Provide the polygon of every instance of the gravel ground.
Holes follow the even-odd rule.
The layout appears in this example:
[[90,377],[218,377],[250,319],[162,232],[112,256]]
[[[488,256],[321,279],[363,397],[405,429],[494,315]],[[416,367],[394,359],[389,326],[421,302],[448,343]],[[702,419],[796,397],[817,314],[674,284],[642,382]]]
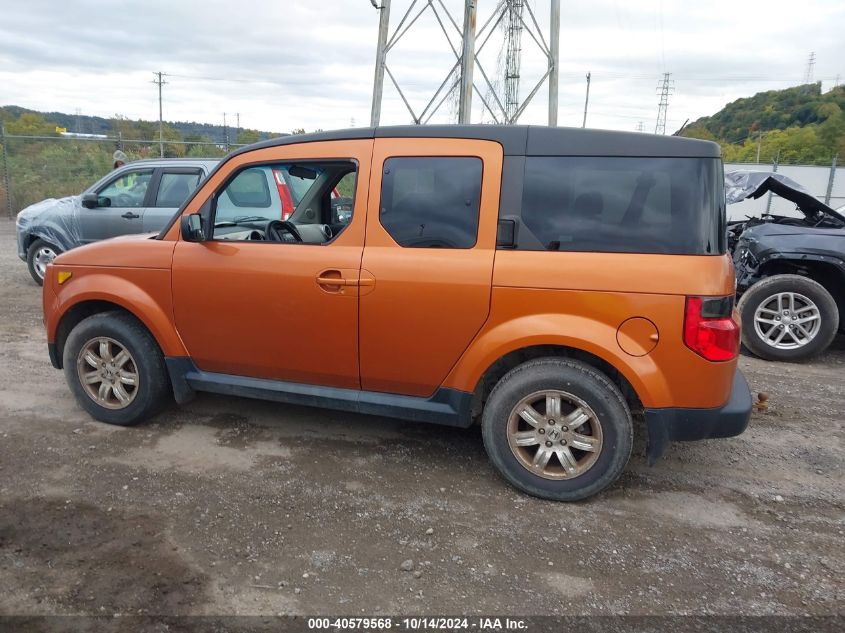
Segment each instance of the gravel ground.
[[206,394],[141,426],[125,430],[94,422],[75,405],[61,374],[50,366],[41,321],[40,293],[14,252],[14,224],[0,219],[0,614],[486,614],[541,615],[675,614],[842,615],[845,519],[843,421],[845,417],[845,343],[840,338],[826,355],[806,365],[768,363],[743,356],[741,365],[754,390],[769,393],[768,411],[755,413],[747,433],[737,438],[676,445],[654,468],[648,467],[639,450],[619,483],[595,499],[571,505],[536,500],[516,492],[496,476],[484,454],[479,429],[460,430]]

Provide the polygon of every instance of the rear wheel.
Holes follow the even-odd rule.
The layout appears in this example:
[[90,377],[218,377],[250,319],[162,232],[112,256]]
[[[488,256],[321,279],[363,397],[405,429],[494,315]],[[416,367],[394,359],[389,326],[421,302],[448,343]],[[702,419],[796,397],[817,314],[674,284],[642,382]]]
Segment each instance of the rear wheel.
[[542,498],[573,502],[596,494],[617,480],[629,460],[633,439],[632,421],[627,404],[616,386],[603,374],[587,364],[563,358],[544,358],[525,363],[507,373],[492,391],[484,409],[482,427],[485,447],[492,462],[503,477],[520,490]]
[[759,281],[743,294],[738,305],[741,314],[743,343],[752,353],[767,360],[788,361],[802,361],[823,352],[834,339],[839,323],[839,314],[835,300],[825,288],[811,279],[797,275],[776,275]]
[[29,247],[27,251],[27,262],[29,271],[34,281],[42,286],[46,272],[46,268],[61,252],[61,250],[49,243],[40,239],[36,239]]
[[70,333],[64,347],[63,363],[66,379],[79,405],[96,419],[106,423],[124,426],[136,424],[153,416],[162,409],[167,400],[169,385],[164,359],[155,341],[146,329],[132,316],[119,312],[106,312],[83,319]]

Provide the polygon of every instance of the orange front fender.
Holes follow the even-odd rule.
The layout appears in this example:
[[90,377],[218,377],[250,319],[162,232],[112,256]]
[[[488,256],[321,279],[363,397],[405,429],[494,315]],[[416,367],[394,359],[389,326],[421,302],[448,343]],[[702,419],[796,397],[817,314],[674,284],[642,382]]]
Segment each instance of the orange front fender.
[[107,267],[91,267],[63,266],[62,269],[71,271],[72,277],[60,286],[53,277],[51,285],[56,297],[50,313],[45,312],[45,324],[49,342],[55,342],[58,328],[62,318],[75,306],[92,301],[111,303],[124,309],[132,314],[144,324],[156,340],[165,356],[184,356],[188,354],[174,326],[170,282],[170,269],[126,268],[115,269],[115,275]]

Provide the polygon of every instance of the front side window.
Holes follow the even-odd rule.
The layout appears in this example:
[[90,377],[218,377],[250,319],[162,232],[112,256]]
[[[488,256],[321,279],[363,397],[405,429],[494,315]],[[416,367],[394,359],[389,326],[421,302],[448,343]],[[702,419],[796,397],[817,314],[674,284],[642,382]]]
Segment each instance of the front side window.
[[[354,186],[357,170],[356,163],[349,161],[306,161],[300,162],[267,164],[247,167],[236,173],[214,197],[214,222],[213,239],[222,240],[279,241],[293,243],[326,243],[338,235],[351,220],[354,200]],[[336,203],[337,187],[345,187],[349,194],[341,213]]]
[[468,249],[473,247],[477,241],[482,173],[482,161],[475,157],[400,157],[387,159],[384,164],[380,210],[380,223],[396,242],[402,247]]
[[200,173],[170,173],[166,172],[162,174],[155,202],[155,207],[172,208],[179,208],[196,188],[200,180]]
[[110,182],[98,192],[98,207],[122,207],[137,208],[143,206],[148,186],[152,177],[152,170],[131,170],[123,173]]
[[725,252],[723,179],[719,159],[678,158],[573,157],[526,157],[518,250],[537,250],[687,254],[720,254]]

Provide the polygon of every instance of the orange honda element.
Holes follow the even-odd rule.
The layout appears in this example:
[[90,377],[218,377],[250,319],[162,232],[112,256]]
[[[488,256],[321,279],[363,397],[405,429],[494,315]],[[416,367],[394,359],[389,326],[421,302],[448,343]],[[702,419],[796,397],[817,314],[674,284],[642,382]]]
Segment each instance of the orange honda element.
[[[616,132],[527,126],[416,126],[350,130],[279,138],[238,150],[222,162],[159,235],[126,236],[93,244],[59,255],[47,272],[43,300],[51,361],[63,371],[78,403],[98,421],[129,426],[151,418],[172,400],[184,404],[199,390],[461,427],[480,421],[485,447],[496,469],[515,487],[538,497],[569,501],[594,495],[617,480],[631,455],[635,416],[645,417],[650,462],[660,457],[672,441],[734,436],[746,429],[751,407],[749,388],[737,368],[739,325],[734,309],[735,273],[726,250],[725,199],[719,146],[701,140]],[[279,191],[271,177],[278,170],[289,174],[300,195],[291,216],[279,219]]]

